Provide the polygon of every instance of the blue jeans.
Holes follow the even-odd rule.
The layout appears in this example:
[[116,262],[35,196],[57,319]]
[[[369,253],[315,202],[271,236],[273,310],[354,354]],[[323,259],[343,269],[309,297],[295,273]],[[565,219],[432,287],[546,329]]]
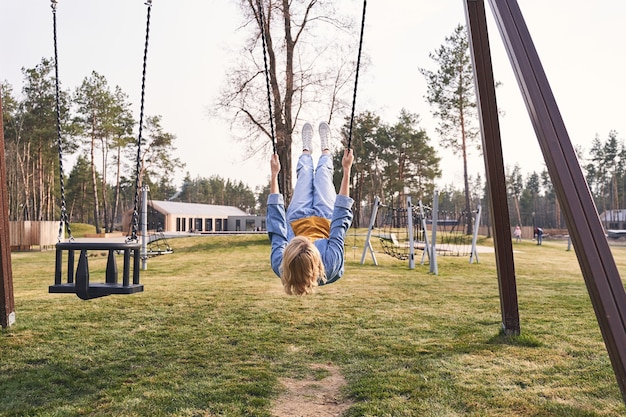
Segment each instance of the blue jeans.
[[332,157],[331,155],[322,154],[319,159],[316,170],[313,169],[313,157],[309,154],[302,154],[299,158],[296,170],[297,178],[293,194],[286,213],[287,220],[288,224],[295,220],[315,216],[331,219],[337,194],[333,182],[333,175],[334,171]]

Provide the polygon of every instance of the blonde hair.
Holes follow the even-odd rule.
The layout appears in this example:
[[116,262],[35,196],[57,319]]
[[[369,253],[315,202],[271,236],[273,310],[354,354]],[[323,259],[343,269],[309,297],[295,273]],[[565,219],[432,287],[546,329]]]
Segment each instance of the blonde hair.
[[292,295],[300,295],[311,294],[313,290],[318,284],[318,279],[325,283],[325,270],[319,250],[315,246],[309,238],[302,236],[297,236],[289,242],[284,251],[281,267],[281,280],[286,293]]

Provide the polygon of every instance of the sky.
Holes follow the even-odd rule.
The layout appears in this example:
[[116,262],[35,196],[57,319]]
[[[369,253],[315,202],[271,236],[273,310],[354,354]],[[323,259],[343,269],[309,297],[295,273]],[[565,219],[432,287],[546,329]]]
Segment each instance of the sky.
[[[243,182],[253,188],[267,183],[269,176],[269,155],[247,155],[242,145],[234,140],[227,123],[209,114],[245,34],[239,29],[242,19],[237,0],[154,0],[152,5],[146,83],[145,115],[162,115],[162,128],[176,136],[176,154],[187,166],[173,177],[179,187],[186,172],[195,177],[219,176]],[[626,93],[626,51],[622,27],[626,22],[626,2],[619,0],[517,0],[546,73],[572,143],[587,153],[595,136],[604,142],[611,130],[617,131],[619,140],[626,137],[625,97]],[[464,0],[369,0],[367,7],[363,52],[371,63],[359,75],[356,113],[367,110],[379,114],[384,122],[394,124],[402,108],[420,115],[421,124],[442,158],[443,177],[437,184],[462,188],[462,163],[451,152],[438,146],[437,123],[425,98],[426,83],[418,68],[438,69],[428,55],[442,45],[458,24],[465,24]],[[58,0],[57,12],[59,75],[63,88],[75,88],[94,70],[105,77],[111,86],[119,85],[129,96],[138,119],[147,5],[141,0]],[[13,85],[15,95],[21,90],[23,78],[21,68],[34,68],[45,57],[53,57],[52,14],[48,0],[0,0],[0,79]],[[518,163],[524,173],[541,172],[545,165],[534,131],[489,6],[486,2],[494,76],[501,85],[497,90],[497,103],[504,115],[500,118],[504,163],[509,169]],[[485,178],[483,157],[475,153],[470,156],[470,175]],[[358,0],[342,0],[342,5],[353,6],[355,21],[360,22],[362,2]],[[297,131],[306,120],[299,120]]]

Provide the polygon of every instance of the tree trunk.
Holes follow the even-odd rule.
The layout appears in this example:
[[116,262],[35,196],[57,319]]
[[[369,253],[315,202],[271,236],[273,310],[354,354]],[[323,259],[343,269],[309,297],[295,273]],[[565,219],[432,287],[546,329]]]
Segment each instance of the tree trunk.
[[101,138],[102,164],[101,189],[102,196],[103,212],[103,224],[105,233],[111,231],[109,228],[109,213],[107,193],[107,168],[108,150],[106,142],[106,138]]
[[118,215],[121,186],[120,182],[121,180],[121,147],[118,146],[117,151],[116,177],[116,181],[114,201],[112,214],[111,221],[110,230],[114,230],[114,223],[116,220]]
[[463,109],[461,107],[461,125],[462,147],[462,151],[464,183],[465,205],[465,209],[467,221],[466,235],[473,235],[473,223],[471,214],[469,189],[468,166],[467,160],[466,137]]
[[[355,202],[359,202],[363,201],[363,191],[364,187],[363,180],[363,173],[356,172],[352,179],[353,184],[352,189],[353,189]],[[359,203],[354,205],[354,210],[355,214],[353,223],[355,228],[361,227],[361,221],[362,215],[361,204]]]
[[72,218],[73,216],[74,209],[76,201],[77,200],[73,200],[71,205],[69,209],[68,211],[67,209],[68,214],[68,218]]
[[6,151],[6,155],[7,181],[9,204],[9,220],[15,220],[16,206],[16,201],[19,197],[17,182],[17,172],[16,168],[18,164],[16,162],[15,156],[16,152],[15,151],[16,147],[12,144],[8,144]]
[[98,193],[97,186],[97,179],[95,161],[95,139],[92,135],[90,155],[91,174],[92,184],[92,189],[94,200],[94,206],[93,210],[94,218],[94,224],[96,229],[96,233],[101,233],[100,225],[99,220],[100,216],[99,209]]
[[86,183],[82,183],[80,189],[80,199],[79,212],[76,217],[76,218],[81,220],[79,221],[86,224],[86,219],[88,218],[87,213],[87,208],[85,203],[86,203],[88,195],[88,188]]
[[562,224],[561,219],[561,211],[559,202],[558,198],[555,198],[555,207],[556,223],[556,227],[560,229]]
[[517,220],[517,224],[521,226],[522,224],[520,208],[519,203],[519,199],[517,195],[513,195],[516,212]]
[[36,211],[36,197],[37,193],[36,172],[36,161],[34,157],[29,155],[28,175],[29,187],[30,192],[28,196],[29,204],[28,220],[37,220]]
[[43,155],[41,145],[38,146],[37,153],[37,178],[36,176],[37,184],[37,203],[36,216],[35,218],[39,221],[43,220],[44,205],[45,199],[44,174],[44,170]]
[[[294,89],[294,72],[293,67],[295,43],[292,36],[291,29],[290,0],[282,0],[283,15],[284,23],[286,56],[285,67],[285,87],[284,110],[284,121],[281,125],[283,143],[284,147],[281,160],[281,166],[283,187],[282,191],[287,205],[292,196],[292,164],[291,157],[292,143],[293,121],[292,109]],[[279,91],[277,80],[274,92]],[[281,107],[274,107],[277,109],[276,113],[280,114]],[[273,79],[278,80],[276,72]],[[284,159],[285,165],[282,165]],[[279,122],[277,120],[277,127]]]
[[55,186],[55,178],[54,169],[49,172],[48,182],[49,186],[47,187],[48,193],[47,197],[48,199],[48,211],[46,215],[46,220],[55,220],[55,214],[56,202],[54,197],[55,193],[54,194]]
[[612,195],[612,209],[616,209],[615,210],[619,209],[618,187],[617,180],[617,176],[614,172],[611,179]]
[[51,211],[52,199],[54,183],[54,179],[52,173],[53,169],[50,165],[46,164],[43,174],[44,174],[44,200],[43,220],[46,221],[53,220],[50,216]]
[[29,182],[29,174],[28,165],[30,144],[25,144],[23,149],[22,158],[18,152],[17,158],[21,175],[22,189],[22,194],[21,202],[18,201],[17,207],[18,211],[17,213],[16,220],[28,220],[27,215],[24,215],[29,212],[29,197],[30,193]]
[[293,185],[292,170],[291,145],[286,145],[285,147],[281,147],[281,151],[278,151],[279,158],[281,162],[281,171],[279,177],[279,185],[283,194],[285,200],[285,204],[288,205],[291,200],[293,193],[292,183]]

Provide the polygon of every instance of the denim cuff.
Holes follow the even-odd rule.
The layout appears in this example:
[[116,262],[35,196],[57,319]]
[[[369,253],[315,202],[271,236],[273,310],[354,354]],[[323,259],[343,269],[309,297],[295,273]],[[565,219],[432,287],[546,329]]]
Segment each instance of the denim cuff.
[[275,194],[269,194],[267,202],[268,205],[272,204],[277,205],[284,205],[284,199],[283,195],[278,193],[273,193]]
[[337,195],[335,203],[335,206],[341,207],[342,208],[351,209],[352,206],[354,202],[354,200],[350,197],[342,195]]

